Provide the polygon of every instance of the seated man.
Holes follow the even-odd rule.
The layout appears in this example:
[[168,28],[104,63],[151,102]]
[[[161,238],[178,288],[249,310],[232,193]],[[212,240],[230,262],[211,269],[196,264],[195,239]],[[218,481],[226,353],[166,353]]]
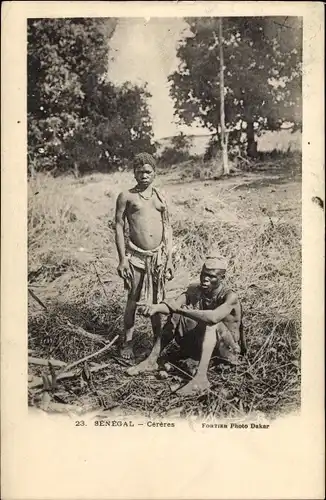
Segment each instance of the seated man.
[[[209,385],[207,374],[209,363],[213,354],[221,361],[225,361],[234,365],[238,363],[239,354],[246,354],[246,344],[243,332],[241,305],[236,294],[232,291],[225,288],[223,281],[227,267],[224,259],[218,255],[210,255],[206,260],[203,266],[200,277],[200,284],[192,285],[175,300],[166,300],[158,304],[147,305],[139,304],[141,314],[151,317],[156,314],[170,315],[163,332],[171,333],[178,339],[181,347],[183,343],[187,344],[187,338],[191,337],[199,349],[199,363],[197,372],[192,380],[178,391],[179,394],[186,395],[207,389]],[[151,362],[157,361],[158,356]]]

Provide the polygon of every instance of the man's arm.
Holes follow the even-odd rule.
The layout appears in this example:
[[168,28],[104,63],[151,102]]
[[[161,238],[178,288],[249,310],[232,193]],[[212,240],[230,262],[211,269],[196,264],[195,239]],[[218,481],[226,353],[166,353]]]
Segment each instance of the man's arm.
[[173,300],[167,300],[158,304],[150,304],[150,305],[143,303],[138,303],[139,310],[138,311],[145,316],[152,316],[159,313],[159,314],[168,315],[176,311],[180,307],[186,303],[186,294],[181,294],[177,299]]
[[167,229],[167,235],[168,233],[167,240],[167,262],[165,278],[169,281],[173,279],[174,275],[174,269],[172,259],[172,228],[170,225]]
[[172,261],[172,253],[173,239],[172,241],[173,235],[172,230],[172,226],[169,224],[167,228],[167,249],[168,259],[171,263]]
[[168,280],[172,279],[174,274],[172,262],[173,235],[172,226],[170,221],[169,206],[168,206],[165,194],[162,191],[155,188],[156,193],[160,201],[164,204],[165,210],[162,215],[163,219],[164,228],[165,234],[165,239],[167,255],[167,276],[166,276]]
[[192,310],[177,308],[175,312],[181,315],[192,319],[197,321],[201,321],[209,325],[214,325],[221,321],[230,314],[233,309],[237,305],[238,301],[237,295],[235,293],[231,292],[227,297],[225,302],[220,306],[213,310]]
[[118,272],[121,277],[125,278],[128,271],[128,267],[126,263],[125,246],[124,234],[125,222],[125,215],[127,200],[125,193],[120,193],[117,199],[116,205],[115,222],[115,238],[116,246],[119,258]]
[[166,212],[165,228],[166,236],[165,234],[166,239],[167,261],[167,273],[168,271],[167,279],[170,280],[173,278],[174,273],[172,261],[173,236],[172,226],[170,222],[170,219],[168,210],[169,210],[166,202],[165,200],[165,204],[167,213]]

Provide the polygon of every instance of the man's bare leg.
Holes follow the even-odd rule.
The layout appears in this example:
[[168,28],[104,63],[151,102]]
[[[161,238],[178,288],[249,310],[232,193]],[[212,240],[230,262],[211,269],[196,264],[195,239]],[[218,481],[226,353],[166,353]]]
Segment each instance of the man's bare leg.
[[[159,314],[155,314],[155,315],[151,317],[152,328],[154,337],[154,343],[151,352],[147,358],[137,365],[127,369],[127,375],[133,376],[143,372],[157,371],[158,367],[157,361],[161,351],[161,317]],[[154,289],[154,300],[156,303],[156,292]]]
[[127,360],[132,360],[134,356],[133,349],[133,338],[135,321],[137,302],[139,298],[140,291],[143,278],[143,273],[134,268],[133,277],[132,288],[129,292],[124,315],[124,329],[121,348],[120,353],[121,357]]
[[221,360],[225,360],[232,365],[236,365],[239,364],[239,356],[241,349],[240,350],[239,339],[240,341],[239,331],[231,331],[221,322],[218,326],[219,333],[218,354]]
[[152,348],[151,352],[148,357],[137,365],[127,369],[127,375],[133,376],[143,372],[157,371],[158,367],[157,361],[161,350],[161,317],[157,314],[151,318],[152,322],[152,326],[154,335],[154,344]]
[[197,372],[193,379],[187,384],[183,387],[177,391],[179,395],[190,395],[197,392],[202,392],[209,388],[209,382],[207,377],[207,373],[210,360],[217,341],[216,329],[216,325],[212,326],[206,326],[203,338],[202,351],[200,360]]
[[133,337],[135,320],[136,308],[136,302],[129,295],[128,297],[125,310],[124,319],[124,331],[122,340],[121,345],[120,353],[121,357],[127,360],[133,359]]

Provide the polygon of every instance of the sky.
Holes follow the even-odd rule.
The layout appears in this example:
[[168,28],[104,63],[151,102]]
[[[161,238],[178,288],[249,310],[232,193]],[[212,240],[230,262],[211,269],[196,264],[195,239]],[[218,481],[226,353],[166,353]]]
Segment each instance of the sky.
[[149,91],[152,95],[149,104],[153,122],[154,138],[158,139],[176,134],[181,131],[187,134],[205,134],[209,132],[203,128],[189,127],[176,124],[177,118],[173,116],[174,111],[173,102],[169,94],[168,75],[177,69],[178,63],[176,52],[178,42],[187,32],[187,26],[183,18],[153,18],[149,19],[135,18],[120,18],[115,32],[110,42],[111,54],[115,60],[110,64],[108,77],[115,83],[120,84],[126,81],[140,84],[147,82]]

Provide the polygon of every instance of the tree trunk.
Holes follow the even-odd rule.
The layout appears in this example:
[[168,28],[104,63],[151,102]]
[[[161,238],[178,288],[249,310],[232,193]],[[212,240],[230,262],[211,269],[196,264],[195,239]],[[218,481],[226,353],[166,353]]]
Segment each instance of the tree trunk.
[[224,64],[223,41],[222,22],[222,18],[219,18],[219,37],[218,35],[219,42],[220,64],[220,114],[221,136],[222,155],[223,161],[223,173],[226,175],[230,173],[228,161],[227,141],[227,137],[225,127],[225,112],[224,89]]
[[221,137],[219,132],[217,130],[216,137],[216,147],[217,145],[216,153],[216,155],[219,149],[221,150],[222,148]]
[[253,121],[249,120],[247,122],[247,155],[251,158],[256,158],[257,156],[257,143],[255,140],[254,130],[254,126]]
[[74,165],[74,175],[77,180],[80,176],[79,167],[77,162],[75,160]]

